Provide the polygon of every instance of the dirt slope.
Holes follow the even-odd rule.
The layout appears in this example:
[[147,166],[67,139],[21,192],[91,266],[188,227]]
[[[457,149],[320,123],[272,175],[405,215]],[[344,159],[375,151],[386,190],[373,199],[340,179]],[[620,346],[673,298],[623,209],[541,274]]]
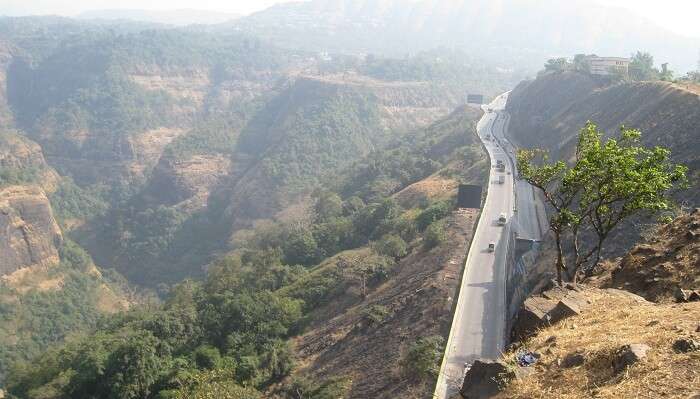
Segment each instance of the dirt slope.
[[[433,385],[411,382],[401,375],[399,363],[406,349],[419,338],[435,335],[446,336],[449,331],[451,320],[450,316],[459,281],[461,270],[473,232],[477,212],[473,210],[455,212],[448,220],[448,232],[446,244],[427,252],[418,247],[395,268],[396,272],[389,280],[362,300],[349,293],[346,298],[327,305],[318,312],[326,317],[318,317],[310,331],[297,340],[296,345],[305,372],[321,377],[342,376],[351,378],[353,383],[349,398],[425,398]],[[379,323],[369,324],[364,312],[372,306],[383,306],[389,312]]]
[[648,300],[656,302],[674,302],[677,289],[691,290],[700,288],[700,210],[696,210],[690,214],[679,217],[671,223],[661,226],[650,234],[650,239],[633,247],[628,254],[605,265],[608,272],[603,275],[599,282],[600,286],[624,289],[642,296]]

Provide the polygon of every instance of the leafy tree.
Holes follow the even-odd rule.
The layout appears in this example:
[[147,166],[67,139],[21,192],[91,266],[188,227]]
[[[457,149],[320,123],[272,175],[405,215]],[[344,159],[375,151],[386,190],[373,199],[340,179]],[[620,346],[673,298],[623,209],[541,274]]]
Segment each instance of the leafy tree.
[[346,200],[343,204],[343,214],[346,216],[350,216],[358,212],[365,207],[365,202],[360,198],[356,196],[352,196]]
[[668,65],[669,64],[666,63],[662,64],[662,69],[659,75],[659,79],[663,81],[669,81],[669,82],[674,80],[674,73],[672,70],[668,69]]
[[340,216],[343,211],[343,202],[339,195],[335,193],[326,191],[317,194],[317,198],[315,206],[315,210],[316,218],[321,221]]
[[416,219],[416,224],[420,231],[424,231],[428,226],[434,222],[442,219],[449,215],[453,208],[453,204],[449,201],[444,201],[437,203],[430,206],[423,211],[421,213]]
[[294,377],[291,381],[285,384],[280,391],[281,397],[285,399],[342,399],[348,394],[350,387],[350,381],[346,378],[338,377],[319,382],[305,377]]
[[632,55],[631,61],[629,67],[629,75],[632,80],[640,81],[659,80],[659,73],[658,69],[654,68],[654,58],[650,53],[646,52],[637,51],[637,53]]
[[[139,333],[128,337],[112,352],[105,362],[103,374],[98,375],[96,383],[101,397],[118,399],[116,398],[134,399],[148,397],[152,392],[152,385],[158,380],[161,375],[163,364],[163,353],[160,353],[157,339],[150,333]],[[88,385],[79,385],[73,393],[76,397],[84,397],[83,389],[92,387]]]
[[572,63],[575,70],[579,72],[590,73],[590,65],[585,54],[576,54],[573,59]]
[[355,227],[350,218],[346,217],[331,218],[325,223],[314,226],[313,235],[319,246],[325,256],[331,256],[342,250],[354,247],[359,241],[355,234]]
[[425,232],[424,239],[424,245],[427,249],[431,249],[436,247],[442,243],[447,239],[447,235],[444,221],[439,220],[434,222],[429,225]]
[[548,60],[544,66],[545,67],[545,71],[560,72],[567,70],[570,66],[570,64],[566,58],[554,58]]
[[405,375],[418,381],[422,381],[431,378],[436,378],[439,372],[441,359],[443,354],[444,340],[441,336],[430,336],[428,337],[420,338],[411,345],[401,361],[401,367]]
[[395,259],[399,259],[405,256],[408,252],[408,247],[406,243],[400,236],[393,234],[385,234],[381,239],[374,244],[374,248],[379,254],[391,257]]
[[191,381],[184,387],[168,391],[162,391],[155,399],[216,399],[220,398],[233,399],[261,399],[262,395],[254,389],[249,387],[243,387],[235,383],[235,374],[230,370],[211,370],[198,373],[191,377]]
[[199,369],[217,369],[221,364],[222,359],[220,353],[218,349],[210,345],[205,344],[197,348],[194,352],[194,360]]
[[[562,273],[566,268],[563,242],[568,231],[574,252],[574,263],[569,273],[576,280],[580,270],[590,271],[599,261],[604,242],[620,222],[644,213],[652,213],[667,209],[670,205],[669,193],[673,188],[683,186],[687,168],[671,163],[669,150],[661,147],[649,148],[640,145],[641,131],[622,127],[619,139],[603,139],[603,134],[593,122],[588,122],[580,133],[573,164],[569,165],[563,161],[550,162],[542,150],[520,150],[517,155],[518,169],[521,177],[543,192],[546,201],[554,211],[549,223],[555,237],[557,252],[556,270],[558,283],[562,283]],[[596,238],[584,249],[581,244],[582,231],[591,231]]]
[[320,249],[311,231],[306,230],[302,230],[291,238],[285,245],[283,249],[286,263],[291,264],[300,264],[308,266],[315,264],[321,259]]

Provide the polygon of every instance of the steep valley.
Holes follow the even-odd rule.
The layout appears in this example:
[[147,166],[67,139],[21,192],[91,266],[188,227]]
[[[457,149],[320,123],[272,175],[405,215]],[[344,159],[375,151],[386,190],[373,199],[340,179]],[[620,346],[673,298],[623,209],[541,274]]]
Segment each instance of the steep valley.
[[[125,359],[118,352],[153,339],[148,346],[162,361],[141,363],[159,380],[141,383],[137,397],[144,397],[146,391],[192,398],[220,383],[257,395],[291,398],[291,389],[328,390],[358,398],[402,394],[417,398],[430,391],[430,376],[405,364],[414,349],[427,344],[437,351],[446,332],[461,265],[476,219],[474,212],[453,211],[459,183],[483,184],[488,162],[474,131],[482,111],[462,105],[466,94],[481,87],[450,75],[392,76],[370,57],[340,56],[337,61],[306,52],[281,49],[244,34],[198,32],[181,29],[107,28],[60,19],[0,20],[0,31],[7,32],[8,51],[3,53],[0,121],[7,126],[0,137],[0,202],[4,208],[0,297],[0,384],[14,397],[41,398],[122,395],[100,390],[122,390],[115,364]],[[427,59],[435,65],[448,62],[452,72],[472,68],[438,52],[401,60],[406,68],[418,68]],[[497,72],[487,84],[494,93],[507,85],[509,73]],[[196,353],[212,355],[222,374],[215,374]],[[83,356],[94,356],[99,365],[84,369]],[[381,358],[377,344],[391,349],[391,356]],[[194,380],[174,376],[186,368]],[[377,361],[377,367],[369,374],[366,361]],[[400,342],[393,338],[395,329],[403,330]]]

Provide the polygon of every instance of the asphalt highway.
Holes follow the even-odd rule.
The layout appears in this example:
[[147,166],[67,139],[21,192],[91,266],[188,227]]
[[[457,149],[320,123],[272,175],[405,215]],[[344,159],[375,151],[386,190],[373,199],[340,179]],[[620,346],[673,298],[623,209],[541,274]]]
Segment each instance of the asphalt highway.
[[[463,379],[466,365],[478,358],[496,359],[504,348],[506,336],[506,255],[510,249],[508,236],[512,231],[523,238],[540,240],[542,233],[542,220],[537,198],[530,185],[516,180],[514,153],[515,149],[505,136],[509,118],[504,109],[509,93],[505,93],[483,108],[485,112],[477,127],[477,131],[489,155],[491,162],[488,190],[478,225],[467,257],[452,325],[434,397],[439,398],[452,398],[457,395]],[[505,172],[498,171],[495,165],[499,159],[505,164]],[[499,225],[498,218],[502,213],[508,218],[505,226]],[[495,251],[489,251],[489,243],[495,243]],[[504,183],[498,183],[501,175]]]

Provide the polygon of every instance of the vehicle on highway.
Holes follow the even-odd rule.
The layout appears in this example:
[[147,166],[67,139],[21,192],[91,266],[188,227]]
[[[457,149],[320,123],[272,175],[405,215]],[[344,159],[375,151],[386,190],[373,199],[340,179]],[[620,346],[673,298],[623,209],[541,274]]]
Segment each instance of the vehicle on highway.
[[496,165],[496,169],[501,172],[505,172],[505,165],[503,161],[501,160],[497,160]]
[[495,252],[495,242],[490,242],[488,246],[488,252]]
[[501,213],[499,216],[498,220],[498,224],[502,226],[506,224],[507,222],[507,217],[505,213]]
[[500,184],[504,184],[505,182],[505,176],[503,175],[499,175],[498,178],[498,183]]

